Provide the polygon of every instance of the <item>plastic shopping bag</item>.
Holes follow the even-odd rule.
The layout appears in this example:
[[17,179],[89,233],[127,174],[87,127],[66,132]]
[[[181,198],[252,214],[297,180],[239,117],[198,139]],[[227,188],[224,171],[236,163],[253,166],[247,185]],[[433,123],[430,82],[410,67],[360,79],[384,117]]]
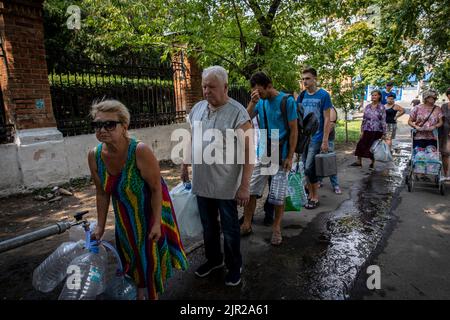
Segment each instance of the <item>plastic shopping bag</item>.
[[192,192],[190,183],[180,183],[170,191],[170,194],[176,217],[180,233],[182,237],[194,237],[199,235],[203,232],[203,228],[201,223],[200,216],[198,208],[196,196]]
[[[293,170],[289,173],[288,180],[287,197],[285,201],[285,211],[293,211],[300,212],[305,204],[307,199],[306,194],[304,188],[304,178],[302,168],[299,169],[299,165],[297,165],[297,169]],[[303,163],[300,164],[303,165]]]
[[380,139],[374,142],[369,150],[373,153],[375,161],[386,162],[392,161],[393,159],[390,149],[386,142]]

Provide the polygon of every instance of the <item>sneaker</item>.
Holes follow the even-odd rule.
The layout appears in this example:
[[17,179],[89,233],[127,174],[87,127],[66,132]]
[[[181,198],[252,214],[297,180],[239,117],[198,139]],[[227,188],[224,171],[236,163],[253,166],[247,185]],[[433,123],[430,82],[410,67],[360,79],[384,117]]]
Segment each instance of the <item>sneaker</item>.
[[334,187],[334,193],[336,194],[340,194],[338,195],[342,194],[342,192],[339,186],[335,186],[337,187]]
[[240,272],[234,272],[230,271],[226,274],[225,279],[225,285],[228,286],[235,286],[239,285],[241,281],[241,277],[242,267],[240,268]]
[[219,264],[214,264],[208,261],[207,262],[203,264],[195,271],[195,275],[202,278],[210,274],[213,270],[221,268],[224,266],[224,262],[223,261]]

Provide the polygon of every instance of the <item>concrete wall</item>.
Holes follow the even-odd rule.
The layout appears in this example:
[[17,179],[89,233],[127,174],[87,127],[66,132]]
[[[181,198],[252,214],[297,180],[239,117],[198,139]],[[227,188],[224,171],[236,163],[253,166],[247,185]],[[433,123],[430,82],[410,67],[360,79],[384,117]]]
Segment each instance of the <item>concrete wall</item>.
[[22,181],[22,175],[18,160],[17,145],[12,143],[8,144],[0,144],[0,197],[5,190],[5,196],[8,189],[10,193],[16,193],[20,192],[20,184],[17,183]]
[[[89,150],[97,145],[98,141],[94,134],[63,138],[55,128],[46,128],[18,131],[16,143],[0,145],[0,197],[22,192],[26,192],[35,189],[69,182],[70,179],[90,176],[87,160],[87,154]],[[170,141],[172,132],[179,128],[189,129],[189,125],[186,123],[133,130],[130,131],[130,135],[142,141],[150,146],[159,160],[170,160],[172,147],[178,143]]]

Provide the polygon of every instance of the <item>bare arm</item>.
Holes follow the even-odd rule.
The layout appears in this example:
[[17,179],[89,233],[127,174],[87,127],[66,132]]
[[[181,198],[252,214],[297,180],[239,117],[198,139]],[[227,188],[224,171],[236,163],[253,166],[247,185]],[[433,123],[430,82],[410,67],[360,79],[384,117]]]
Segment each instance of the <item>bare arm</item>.
[[400,105],[396,105],[393,107],[397,109],[394,110],[396,110],[400,113],[394,118],[397,119],[403,115],[405,114],[405,112],[404,107],[403,109]]
[[253,119],[256,115],[255,108],[260,98],[259,94],[257,90],[253,90],[251,94],[251,99],[248,105],[247,110],[248,113],[251,119]]
[[414,123],[415,121],[410,117],[408,121],[408,125],[409,125],[413,128],[417,128],[416,124]]
[[97,165],[95,159],[95,151],[91,150],[88,154],[88,161],[90,172],[96,188],[96,196],[97,218],[97,226],[92,237],[94,239],[100,240],[104,233],[110,201],[110,194],[106,193],[103,189],[100,179],[97,172]]
[[245,161],[243,167],[243,171],[240,185],[238,190],[236,194],[236,198],[238,205],[243,206],[247,205],[250,197],[250,179],[253,171],[254,165],[254,155],[253,130],[251,130],[253,127],[249,120],[238,128],[244,131]]
[[186,151],[186,154],[183,154],[183,162],[181,165],[181,173],[180,177],[181,181],[185,182],[190,181],[188,167],[189,169],[189,164],[192,164],[192,131],[191,129],[191,134],[184,140],[183,141],[185,144],[183,150]]
[[149,147],[143,143],[139,143],[136,149],[136,163],[142,177],[149,186],[151,193],[151,204],[153,217],[151,217],[152,223],[152,227],[149,234],[150,240],[158,241],[161,235],[161,222],[162,200],[161,178],[159,165],[158,161]]
[[331,130],[331,126],[330,119],[331,108],[329,108],[323,111],[324,119],[324,129],[322,145],[321,147],[322,151],[327,152],[328,150],[328,142],[329,134]]
[[293,120],[288,122],[289,127],[290,131],[289,144],[288,158],[292,159],[295,152],[296,147],[298,138],[298,128],[297,119],[295,119]]

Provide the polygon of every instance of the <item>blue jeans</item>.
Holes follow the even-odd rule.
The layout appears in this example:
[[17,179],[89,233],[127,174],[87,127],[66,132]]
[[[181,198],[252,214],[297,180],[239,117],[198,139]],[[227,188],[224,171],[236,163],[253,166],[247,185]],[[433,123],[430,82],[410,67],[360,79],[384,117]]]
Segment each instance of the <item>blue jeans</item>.
[[[337,175],[333,175],[329,177],[331,183],[333,188],[339,187],[339,184]],[[330,141],[329,142],[329,151],[334,151],[334,140]],[[319,177],[319,181],[322,182],[323,178],[321,177]]]
[[320,153],[320,150],[322,142],[320,141],[318,142],[310,142],[306,151],[304,152],[302,157],[303,159],[305,171],[305,175],[307,176],[310,183],[313,184],[318,183],[319,179],[316,174],[315,165],[315,156]]
[[[238,272],[242,265],[242,257],[240,251],[240,227],[238,219],[238,215],[237,204],[235,200],[225,200],[208,198],[197,196],[197,201],[203,228],[203,234],[206,260],[214,264],[218,264],[222,263],[223,259],[220,236],[221,228],[224,236],[224,243],[225,263],[228,270]],[[219,225],[218,216],[220,213],[220,223]]]

